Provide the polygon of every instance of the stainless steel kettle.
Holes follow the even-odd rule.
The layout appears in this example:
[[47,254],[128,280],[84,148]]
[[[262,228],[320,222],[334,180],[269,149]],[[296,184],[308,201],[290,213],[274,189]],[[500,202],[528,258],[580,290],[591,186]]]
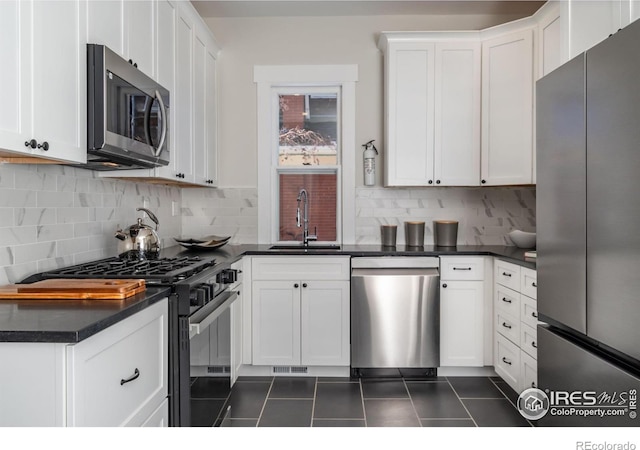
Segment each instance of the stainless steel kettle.
[[155,230],[142,222],[142,218],[137,218],[137,224],[132,225],[124,230],[120,229],[115,233],[115,237],[119,240],[118,247],[118,254],[120,258],[141,259],[154,259],[159,257],[160,249],[160,240],[156,232],[158,228],[159,222],[157,218],[152,212],[145,208],[138,208],[135,210],[145,212],[156,225]]

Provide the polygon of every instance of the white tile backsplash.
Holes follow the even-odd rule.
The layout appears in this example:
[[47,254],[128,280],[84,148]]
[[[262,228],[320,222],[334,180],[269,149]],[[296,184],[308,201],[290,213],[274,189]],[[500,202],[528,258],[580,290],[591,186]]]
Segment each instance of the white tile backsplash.
[[[2,164],[0,168],[0,284],[13,283],[37,272],[116,255],[118,242],[113,236],[116,229],[134,224],[141,213],[136,211],[146,199],[150,209],[158,216],[160,223],[159,234],[163,245],[174,245],[172,238],[181,234],[182,218],[171,214],[171,201],[181,202],[181,189],[173,186],[137,183],[117,179],[101,178],[97,172],[60,165],[24,165]],[[143,222],[153,225],[146,217]]]
[[361,187],[356,189],[356,244],[380,244],[380,224],[394,224],[398,226],[397,242],[400,246],[405,243],[404,221],[425,221],[425,245],[433,245],[433,220],[455,220],[459,221],[458,236],[458,245],[513,245],[506,235],[513,229],[535,231],[535,187],[502,188],[498,187],[461,188],[395,188]]
[[[136,183],[118,179],[100,178],[96,172],[59,165],[0,165],[0,284],[13,283],[37,272],[117,255],[117,240],[112,236],[117,229],[134,224],[141,213],[135,210],[145,204],[160,220],[159,234],[163,246],[174,246],[173,237],[194,237],[210,235],[232,236],[231,243],[256,243],[258,233],[258,192],[256,188],[181,188],[149,183]],[[361,187],[356,189],[356,244],[379,244],[381,224],[398,224],[398,244],[404,243],[404,221],[420,220],[426,223],[425,245],[433,244],[433,219],[459,220],[458,244],[512,245],[506,236],[511,229],[535,230],[535,187],[501,188],[401,188]],[[180,213],[174,216],[172,205],[175,201]],[[150,219],[145,217],[144,222],[152,226]]]

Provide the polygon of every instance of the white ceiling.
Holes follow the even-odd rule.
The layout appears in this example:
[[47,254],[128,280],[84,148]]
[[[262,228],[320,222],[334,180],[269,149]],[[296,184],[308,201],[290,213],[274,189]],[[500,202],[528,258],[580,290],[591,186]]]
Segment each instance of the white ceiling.
[[282,0],[278,1],[266,0],[227,0],[223,1],[213,0],[191,0],[197,10],[202,17],[264,17],[309,16],[356,16],[379,15],[460,15],[477,14],[529,16],[540,8],[544,1],[510,1],[476,0],[472,1],[460,0],[420,1],[390,0]]

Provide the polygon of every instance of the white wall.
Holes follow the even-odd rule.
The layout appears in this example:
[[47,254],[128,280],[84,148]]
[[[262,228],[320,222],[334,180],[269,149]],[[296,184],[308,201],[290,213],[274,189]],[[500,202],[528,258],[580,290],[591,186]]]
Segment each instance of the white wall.
[[[429,16],[386,16],[211,18],[205,20],[222,46],[219,68],[219,81],[221,88],[219,100],[219,158],[220,185],[224,187],[255,187],[257,183],[256,142],[256,88],[253,78],[253,65],[304,64],[358,64],[359,80],[356,84],[356,145],[375,139],[378,149],[383,150],[383,57],[377,46],[378,33],[385,31],[478,30],[515,19],[510,16],[464,15],[452,16],[434,15]],[[356,154],[356,186],[362,186],[362,153],[358,150]],[[382,185],[382,170],[377,170],[377,185]],[[382,157],[378,157],[378,165],[382,167]]]

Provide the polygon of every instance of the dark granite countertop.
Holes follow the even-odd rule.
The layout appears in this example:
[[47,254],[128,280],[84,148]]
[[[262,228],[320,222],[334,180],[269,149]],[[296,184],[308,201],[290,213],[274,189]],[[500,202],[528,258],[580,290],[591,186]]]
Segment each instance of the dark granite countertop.
[[[347,255],[355,257],[374,256],[424,256],[485,255],[494,256],[516,264],[534,269],[536,268],[536,260],[531,258],[524,258],[525,250],[512,246],[464,245],[454,247],[438,247],[434,246],[414,247],[403,246],[389,247],[383,247],[379,245],[344,245],[337,249],[314,249],[308,250],[302,249],[272,250],[270,244],[245,244],[243,245],[228,245],[212,251],[196,251],[200,254],[216,258],[217,263],[228,265],[246,255]],[[163,256],[173,256],[186,253],[193,254],[195,250],[186,250],[181,247],[173,247],[163,250]]]
[[77,343],[136,313],[168,296],[170,288],[148,287],[145,292],[136,295],[124,300],[27,300],[0,300],[0,342],[37,342],[60,343]]
[[[0,342],[44,342],[77,343],[161,300],[169,294],[169,288],[148,287],[146,292],[123,301],[103,300],[0,300]],[[523,257],[525,250],[510,246],[477,246],[469,245],[453,247],[426,246],[419,248],[402,246],[392,247],[383,247],[379,245],[344,245],[338,250],[333,249],[293,250],[272,250],[270,245],[247,244],[239,245],[229,245],[214,250],[200,251],[189,250],[177,245],[162,250],[161,257],[171,257],[198,254],[216,259],[216,268],[222,270],[246,255],[348,255],[354,257],[377,256],[420,256],[485,255],[494,256],[525,267],[536,269],[536,260]]]

